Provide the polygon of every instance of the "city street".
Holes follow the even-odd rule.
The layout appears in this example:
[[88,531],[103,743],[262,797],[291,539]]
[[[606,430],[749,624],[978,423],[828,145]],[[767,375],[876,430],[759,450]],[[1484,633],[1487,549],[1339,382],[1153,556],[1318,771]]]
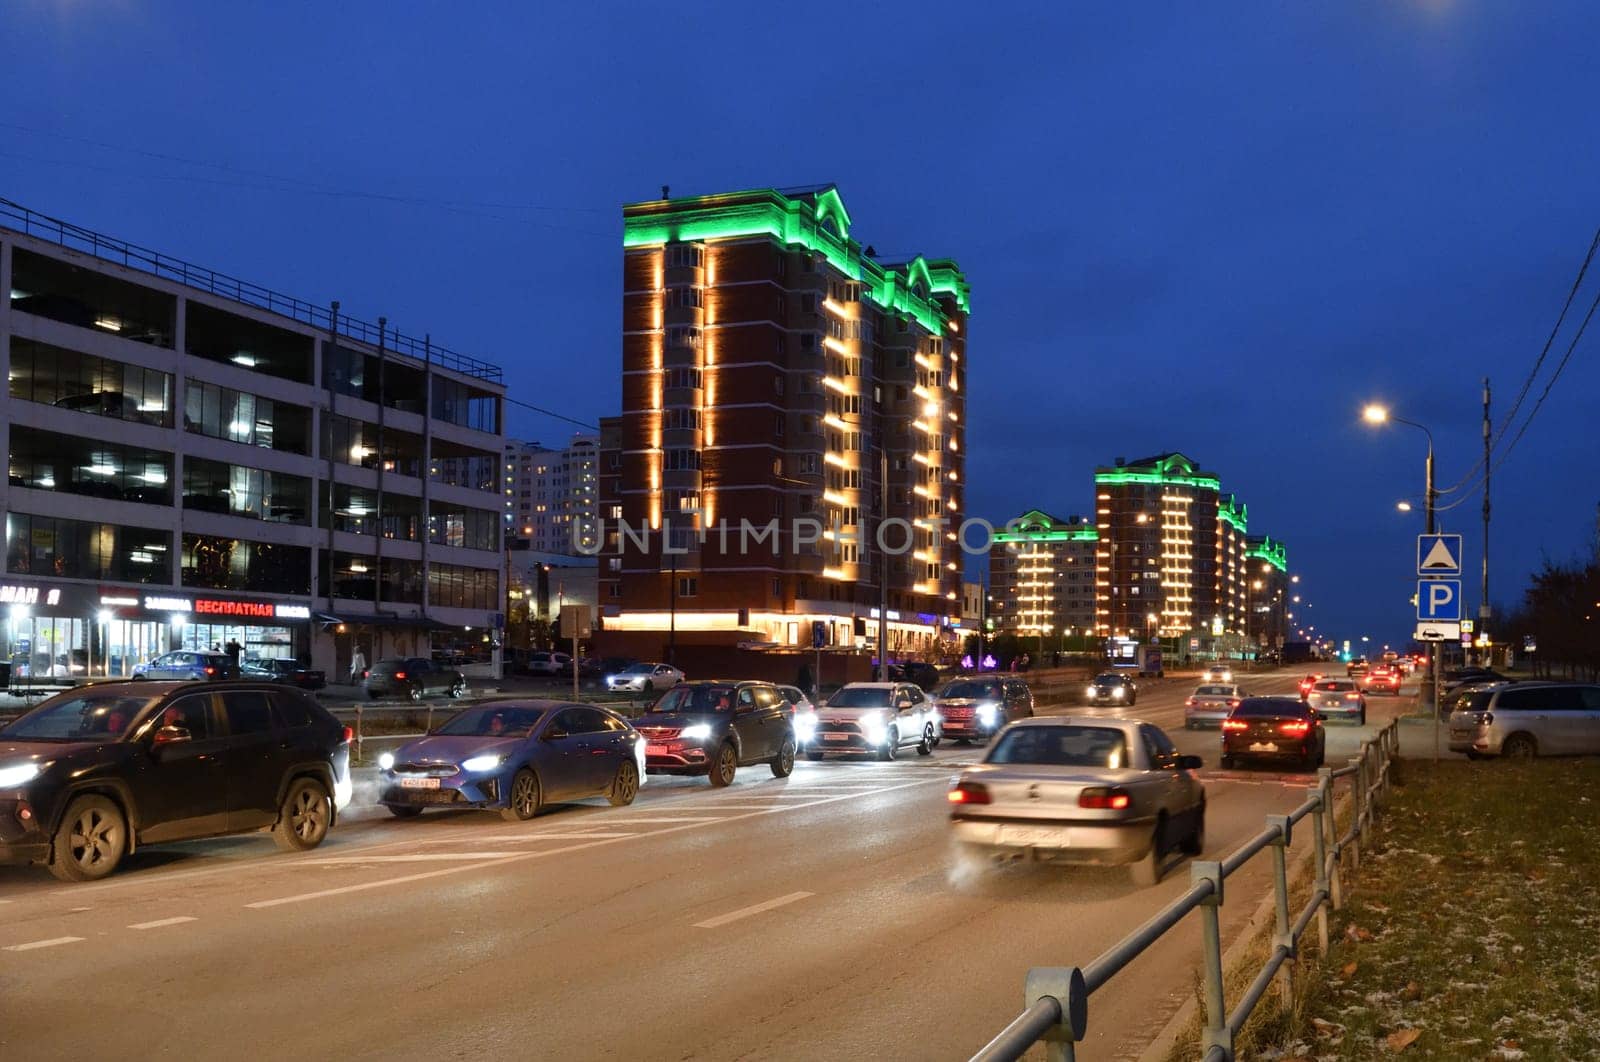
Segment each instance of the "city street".
[[[414,1057],[484,1053],[553,1058],[965,1058],[1018,1011],[1029,965],[1087,963],[1187,885],[1188,867],[1175,855],[1160,886],[1137,889],[1123,871],[959,864],[949,850],[944,792],[957,768],[983,752],[944,744],[928,759],[909,754],[892,763],[800,762],[792,778],[776,780],[765,767],[743,769],[729,790],[714,791],[701,779],[651,777],[633,807],[612,810],[601,802],[557,808],[526,824],[507,824],[491,813],[433,813],[407,823],[356,805],[316,852],[285,857],[264,834],[141,850],[108,882],[74,886],[56,883],[41,869],[0,868],[0,1048],[50,1058],[104,1057],[110,1035],[148,1054],[216,1055],[245,1044],[264,1057]],[[1146,688],[1134,710],[1100,709],[1162,724],[1183,751],[1206,759],[1209,858],[1219,858],[1262,826],[1264,815],[1299,804],[1308,776],[1215,768],[1217,731],[1184,731],[1181,704],[1193,685],[1171,681]],[[1136,1056],[1191,991],[1199,928],[1183,927],[1093,998],[1087,1059]],[[1265,860],[1230,881],[1223,932],[1236,934],[1267,886]],[[1336,766],[1357,747],[1361,729],[1330,725],[1327,760]],[[1239,680],[1251,692],[1290,692],[1303,668]],[[1368,731],[1384,723],[1406,700],[1372,698]]]

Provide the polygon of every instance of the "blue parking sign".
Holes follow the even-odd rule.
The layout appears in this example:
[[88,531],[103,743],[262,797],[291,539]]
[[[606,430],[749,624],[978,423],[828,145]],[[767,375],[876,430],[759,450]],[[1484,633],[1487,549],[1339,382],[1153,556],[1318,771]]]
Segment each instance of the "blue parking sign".
[[1437,579],[1419,581],[1417,585],[1417,618],[1423,621],[1455,623],[1460,621],[1462,613],[1462,584],[1460,580]]

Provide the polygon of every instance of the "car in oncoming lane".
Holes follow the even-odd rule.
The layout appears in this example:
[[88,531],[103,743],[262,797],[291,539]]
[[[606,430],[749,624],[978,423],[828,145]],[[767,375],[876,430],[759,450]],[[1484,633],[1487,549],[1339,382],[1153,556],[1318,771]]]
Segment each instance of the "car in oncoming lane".
[[1185,725],[1187,729],[1196,729],[1204,725],[1220,725],[1247,694],[1237,685],[1217,683],[1199,685],[1185,703]]
[[1319,712],[1324,719],[1337,718],[1352,720],[1359,725],[1365,725],[1367,705],[1365,696],[1356,680],[1351,679],[1329,678],[1316,683],[1305,699],[1305,703]]
[[939,720],[940,735],[963,745],[974,740],[986,741],[1007,724],[1034,715],[1034,698],[1027,683],[1019,679],[993,676],[952,679],[939,687],[932,693],[932,703]]
[[1085,701],[1089,705],[1110,704],[1121,706],[1131,706],[1136,703],[1138,686],[1131,676],[1123,672],[1109,671],[1095,676],[1086,688]]
[[1214,664],[1206,668],[1199,681],[1203,684],[1231,684],[1235,681],[1231,667],[1225,664]]
[[601,707],[548,700],[532,699],[489,702],[459,711],[430,734],[380,755],[380,802],[399,818],[415,817],[428,807],[497,809],[509,822],[531,819],[550,803],[604,796],[616,807],[633,802],[644,777],[644,740],[625,718]]
[[1197,856],[1204,848],[1206,799],[1204,786],[1193,772],[1202,766],[1199,757],[1182,755],[1162,729],[1142,721],[1084,717],[1023,719],[998,734],[981,763],[963,771],[947,794],[953,833],[958,843],[979,854],[1085,864],[1129,865],[1136,884],[1154,884],[1160,877],[1167,854],[1175,850]]
[[1324,764],[1326,736],[1319,711],[1307,703],[1290,696],[1247,697],[1222,724],[1222,752],[1220,764],[1226,770],[1247,761],[1285,762],[1302,769],[1313,769]]
[[771,683],[752,681],[694,681],[675,686],[633,723],[646,740],[646,765],[650,772],[706,776],[713,787],[731,785],[739,767],[766,762],[775,777],[787,777],[793,770],[797,746],[794,719],[788,705]]
[[665,663],[635,663],[617,673],[608,675],[605,680],[606,688],[614,692],[635,692],[647,694],[674,687],[685,680],[685,674],[679,669]]
[[455,668],[442,665],[425,658],[389,658],[378,661],[369,670],[364,686],[369,698],[376,699],[386,696],[402,697],[413,702],[418,702],[431,695],[441,694],[456,698],[465,697],[468,687],[463,673]]
[[281,849],[293,851],[318,847],[351,797],[349,732],[306,692],[266,682],[130,682],[97,684],[53,696],[0,730],[0,863],[44,863],[62,881],[98,880],[112,873],[127,854],[144,845],[268,829]]
[[879,682],[848,683],[834,693],[818,711],[816,729],[806,749],[807,758],[814,761],[821,760],[828,754],[870,754],[881,760],[894,760],[902,747],[914,747],[919,755],[928,756],[941,740],[937,713],[921,688],[913,683]]

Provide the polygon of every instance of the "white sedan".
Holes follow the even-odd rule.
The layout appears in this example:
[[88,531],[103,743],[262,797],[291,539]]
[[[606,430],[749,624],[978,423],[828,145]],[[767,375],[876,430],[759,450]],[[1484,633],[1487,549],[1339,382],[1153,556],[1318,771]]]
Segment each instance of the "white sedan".
[[1204,849],[1205,789],[1192,772],[1202,765],[1198,757],[1181,755],[1162,729],[1141,721],[1088,717],[1057,717],[1024,719],[1003,729],[981,763],[962,772],[948,794],[951,822],[956,840],[968,849],[995,856],[1099,865],[1129,865],[1136,884],[1154,884],[1160,877],[1167,854],[1176,851],[1195,856]]
[[618,692],[641,692],[646,694],[671,688],[686,679],[683,671],[663,663],[638,663],[630,666],[620,672],[607,676],[605,682],[608,690]]

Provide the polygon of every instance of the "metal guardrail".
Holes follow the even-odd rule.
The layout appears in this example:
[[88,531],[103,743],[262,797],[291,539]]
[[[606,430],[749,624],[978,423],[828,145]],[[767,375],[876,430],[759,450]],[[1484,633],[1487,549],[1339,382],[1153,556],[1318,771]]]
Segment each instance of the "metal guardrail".
[[[333,323],[329,309],[304,300],[40,213],[8,199],[0,198],[0,218],[11,219],[18,232],[54,241],[57,245],[87,253],[94,257],[288,317],[325,330]],[[340,314],[337,319],[338,334],[376,346],[381,340],[389,350],[494,384],[503,383],[503,371],[500,366],[401,333]]]
[[[1041,967],[1030,969],[1024,983],[1024,1010],[972,1057],[971,1062],[1015,1062],[1036,1042],[1044,1041],[1051,1062],[1070,1062],[1087,1031],[1090,996],[1197,908],[1201,912],[1204,1025],[1203,1062],[1232,1062],[1235,1040],[1256,1005],[1276,979],[1286,1001],[1292,996],[1292,967],[1301,939],[1315,917],[1321,952],[1329,949],[1328,912],[1343,907],[1342,855],[1349,850],[1352,872],[1359,869],[1360,845],[1368,836],[1377,802],[1388,793],[1391,766],[1398,752],[1398,723],[1391,721],[1361,747],[1345,768],[1320,770],[1309,798],[1287,815],[1268,815],[1266,827],[1223,860],[1191,863],[1191,888],[1085,967]],[[1225,1010],[1219,911],[1224,899],[1224,880],[1269,848],[1274,866],[1275,923],[1271,955],[1231,1012]],[[1315,874],[1310,900],[1291,921],[1287,859],[1294,825],[1309,816],[1313,819]],[[1348,831],[1337,837],[1333,814],[1335,782],[1348,777],[1355,806]]]

